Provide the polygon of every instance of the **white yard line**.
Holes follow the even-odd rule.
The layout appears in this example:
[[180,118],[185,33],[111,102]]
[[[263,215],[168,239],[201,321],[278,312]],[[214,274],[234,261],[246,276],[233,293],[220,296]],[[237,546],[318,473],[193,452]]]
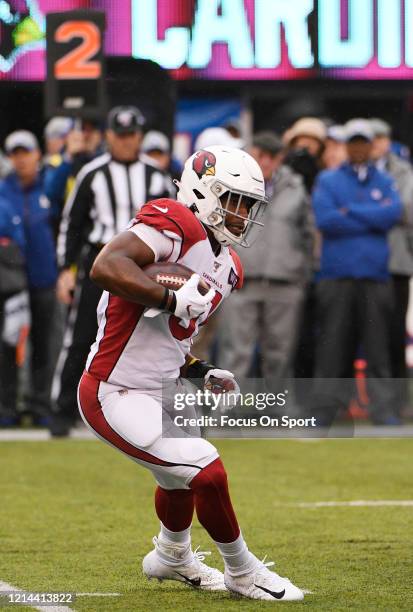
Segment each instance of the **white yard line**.
[[301,502],[293,504],[288,504],[286,505],[304,508],[336,507],[392,507],[396,506],[409,507],[413,507],[413,500],[354,500],[350,501],[329,501],[307,502]]
[[[73,608],[66,606],[37,606],[30,604],[20,604],[21,605],[25,605],[33,609],[43,612],[73,612]],[[0,594],[11,591],[17,592],[23,595],[25,594],[28,595],[29,591],[23,590],[18,587],[14,586],[0,580]]]
[[90,593],[86,592],[84,593],[76,593],[77,598],[78,597],[118,597],[122,595],[119,593],[108,593],[98,592]]

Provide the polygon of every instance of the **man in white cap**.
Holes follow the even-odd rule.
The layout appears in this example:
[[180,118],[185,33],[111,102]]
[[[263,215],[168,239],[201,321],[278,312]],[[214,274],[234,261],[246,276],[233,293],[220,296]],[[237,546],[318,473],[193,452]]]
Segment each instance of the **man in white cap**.
[[48,157],[59,155],[62,151],[66,141],[67,136],[73,127],[73,119],[66,117],[62,117],[56,116],[49,120],[44,129],[44,135],[46,151]]
[[152,158],[163,170],[167,171],[170,163],[170,144],[166,135],[161,132],[154,130],[147,132],[143,139],[141,148],[142,152]]
[[162,132],[155,130],[151,130],[146,133],[143,140],[141,149],[142,153],[150,158],[164,171],[170,174],[173,179],[179,180],[183,169],[182,165],[172,156],[170,142],[167,136]]
[[324,151],[322,157],[322,164],[325,169],[333,169],[339,167],[347,159],[346,138],[346,133],[343,125],[333,125],[328,128]]

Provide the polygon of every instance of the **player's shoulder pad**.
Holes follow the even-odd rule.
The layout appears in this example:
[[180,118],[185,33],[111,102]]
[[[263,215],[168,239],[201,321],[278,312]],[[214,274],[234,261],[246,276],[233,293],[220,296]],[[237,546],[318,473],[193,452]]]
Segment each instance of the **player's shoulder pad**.
[[[229,282],[232,286],[232,291],[241,289],[243,285],[244,281],[244,273],[242,263],[240,258],[237,252],[231,247],[229,247],[230,254],[234,263],[235,269],[235,278],[233,271],[230,272]],[[230,278],[232,274],[233,278]]]
[[180,258],[195,244],[200,241],[207,239],[207,234],[205,229],[201,223],[195,216],[193,212],[182,204],[174,200],[167,198],[160,198],[162,199],[153,200],[145,204],[137,214],[135,218],[137,222],[141,222],[154,228],[163,233],[167,236],[182,243],[181,247]]

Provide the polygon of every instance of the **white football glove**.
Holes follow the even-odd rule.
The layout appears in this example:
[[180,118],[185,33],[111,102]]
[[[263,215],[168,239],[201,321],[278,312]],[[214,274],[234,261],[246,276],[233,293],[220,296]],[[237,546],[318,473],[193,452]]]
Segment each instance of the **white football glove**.
[[201,277],[197,274],[193,274],[190,278],[179,290],[175,291],[176,305],[174,315],[182,319],[190,319],[204,314],[208,309],[215,295],[215,291],[212,287],[204,296],[198,291],[198,285]]
[[[188,321],[203,314],[208,310],[215,295],[213,287],[204,296],[198,291],[198,284],[201,277],[197,274],[192,274],[189,280],[178,290],[174,292],[176,300],[176,306],[173,314],[179,318]],[[145,317],[156,317],[161,311],[156,308],[151,308],[145,312]]]
[[[219,369],[210,369],[204,377],[204,390],[208,390],[215,394],[221,395],[221,400],[218,407],[223,411],[233,408],[237,402],[237,397],[240,392],[240,387],[236,381],[233,373],[227,370]],[[211,378],[219,380],[211,381]]]

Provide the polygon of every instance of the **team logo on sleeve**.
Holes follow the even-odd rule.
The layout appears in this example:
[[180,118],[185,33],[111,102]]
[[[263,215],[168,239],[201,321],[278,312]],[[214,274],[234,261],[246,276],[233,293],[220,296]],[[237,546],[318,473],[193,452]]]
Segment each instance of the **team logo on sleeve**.
[[232,286],[232,289],[236,289],[235,288],[239,280],[239,277],[236,273],[233,268],[231,268],[228,279],[228,284]]
[[205,150],[199,150],[195,155],[193,162],[193,169],[197,175],[200,180],[204,175],[209,176],[214,176],[215,174],[216,157],[213,153]]

